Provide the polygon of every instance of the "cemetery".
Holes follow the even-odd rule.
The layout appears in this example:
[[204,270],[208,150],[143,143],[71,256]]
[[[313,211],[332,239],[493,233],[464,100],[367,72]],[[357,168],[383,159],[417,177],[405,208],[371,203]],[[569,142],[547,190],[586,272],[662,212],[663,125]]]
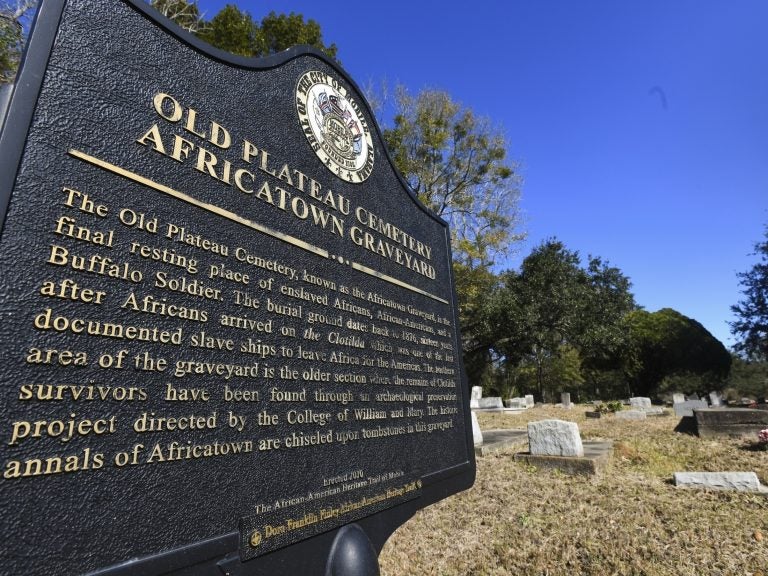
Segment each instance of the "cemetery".
[[[518,441],[484,454],[478,451],[475,487],[419,513],[391,536],[380,557],[383,575],[430,574],[453,576],[472,574],[516,575],[565,574],[617,575],[650,574],[697,576],[704,573],[728,575],[765,574],[768,563],[768,506],[768,453],[758,441],[758,427],[744,436],[705,437],[673,431],[680,419],[669,409],[666,417],[648,417],[642,420],[624,420],[610,413],[597,420],[587,417],[590,405],[578,405],[567,411],[555,404],[539,405],[517,414],[475,411],[486,444],[489,440],[486,431],[515,431]],[[585,455],[590,442],[612,442],[612,451],[605,466],[595,475],[571,474],[517,457],[528,450],[528,425],[548,421],[566,421],[577,425]]]
[[[273,12],[258,25],[232,4],[208,22],[194,0],[41,0],[30,37],[25,17],[39,2],[18,0],[15,13],[3,4],[0,100],[0,312],[3,317],[0,409],[6,434],[0,492],[3,514],[2,574],[106,576],[485,576],[530,575],[768,576],[768,404],[765,399],[766,334],[728,350],[702,324],[670,308],[648,313],[630,291],[631,279],[599,257],[582,258],[553,237],[533,250],[517,270],[494,271],[492,263],[518,241],[519,165],[505,159],[505,137],[437,93],[444,107],[424,113],[429,91],[413,100],[397,87],[399,112],[384,120],[376,94],[363,90],[342,66],[335,44],[323,45],[317,23],[291,12],[289,28],[315,35],[303,45],[267,36],[288,22]],[[412,119],[434,115],[447,130],[428,153]],[[240,32],[219,28],[226,19],[241,21],[249,46],[243,50],[226,47]],[[424,169],[448,170],[435,191],[422,189]],[[441,166],[449,132],[462,143]]]

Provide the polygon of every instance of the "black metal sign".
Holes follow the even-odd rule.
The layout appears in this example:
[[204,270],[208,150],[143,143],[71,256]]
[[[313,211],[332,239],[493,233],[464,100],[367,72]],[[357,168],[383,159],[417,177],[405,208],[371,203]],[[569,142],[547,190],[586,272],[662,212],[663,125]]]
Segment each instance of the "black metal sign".
[[331,60],[311,49],[297,49],[263,60],[243,60],[208,48],[160,18],[139,1],[43,1],[0,137],[0,193],[3,222],[0,250],[1,442],[2,571],[17,574],[137,573],[142,574],[323,574],[341,562],[332,550],[357,545],[369,566],[390,533],[418,509],[472,484],[474,467],[466,385],[463,381],[447,226],[419,205],[393,168],[369,108],[353,81]]

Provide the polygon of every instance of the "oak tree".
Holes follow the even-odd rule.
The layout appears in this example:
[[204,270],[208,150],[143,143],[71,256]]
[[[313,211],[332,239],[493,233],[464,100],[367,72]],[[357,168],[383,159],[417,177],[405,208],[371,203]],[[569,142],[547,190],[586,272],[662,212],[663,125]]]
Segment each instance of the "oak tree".
[[391,127],[384,130],[384,138],[394,162],[419,199],[450,225],[454,260],[469,267],[490,266],[501,256],[508,254],[524,236],[520,230],[519,196],[521,183],[516,164],[507,159],[507,143],[502,132],[492,126],[488,119],[478,116],[470,109],[454,101],[446,92],[438,90],[424,90],[414,97],[403,86],[397,89],[396,112]]

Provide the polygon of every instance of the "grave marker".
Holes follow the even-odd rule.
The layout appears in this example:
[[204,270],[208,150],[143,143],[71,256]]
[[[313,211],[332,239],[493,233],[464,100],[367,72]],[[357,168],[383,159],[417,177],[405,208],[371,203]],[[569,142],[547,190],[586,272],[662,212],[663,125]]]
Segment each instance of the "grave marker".
[[479,408],[479,403],[482,398],[482,386],[472,386],[471,391],[470,408]]
[[646,397],[634,397],[629,399],[630,405],[633,409],[637,409],[641,410],[647,408],[651,408],[652,404],[650,398]]
[[762,486],[755,472],[674,472],[674,478],[675,486],[683,488],[694,488],[716,490],[730,490],[748,492],[768,492],[768,488]]
[[392,167],[370,109],[356,85],[336,63],[313,49],[294,49],[256,62],[213,50],[162,20],[141,0],[43,0],[0,139],[0,312],[3,316],[1,386],[3,571],[12,574],[180,574],[184,573],[273,574],[348,574],[353,568],[342,554],[351,551],[366,575],[373,573],[377,554],[389,534],[418,509],[471,485],[474,477],[473,438],[462,366],[447,226],[418,203]]
[[535,405],[534,395],[525,395],[525,403],[528,408],[536,406]]
[[538,456],[542,455],[555,456],[584,456],[584,451],[577,423],[553,419],[527,423],[530,455]]
[[694,414],[694,410],[703,409],[708,408],[708,403],[703,400],[687,400],[683,402],[676,402],[673,406],[676,416],[681,417],[692,417]]

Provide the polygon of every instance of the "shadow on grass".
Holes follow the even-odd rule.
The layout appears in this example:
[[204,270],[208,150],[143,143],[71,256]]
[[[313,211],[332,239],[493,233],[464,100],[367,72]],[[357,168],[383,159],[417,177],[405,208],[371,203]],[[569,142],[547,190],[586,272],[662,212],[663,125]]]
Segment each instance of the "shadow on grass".
[[764,452],[768,453],[768,448],[765,444],[754,442],[743,444],[743,445],[739,447],[740,450],[750,452]]
[[694,436],[698,436],[697,429],[697,425],[695,417],[691,416],[683,416],[678,424],[674,429],[675,432],[689,435]]

